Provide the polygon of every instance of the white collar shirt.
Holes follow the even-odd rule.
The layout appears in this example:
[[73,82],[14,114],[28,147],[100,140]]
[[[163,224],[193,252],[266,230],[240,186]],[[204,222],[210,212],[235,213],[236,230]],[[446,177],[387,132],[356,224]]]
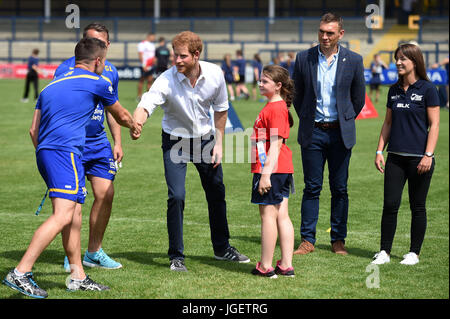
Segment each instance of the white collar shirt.
[[141,107],[147,110],[149,118],[157,106],[161,106],[164,112],[162,123],[162,128],[164,132],[176,136],[186,138],[196,138],[211,133],[213,129],[213,124],[210,115],[210,108],[215,112],[220,112],[227,111],[229,107],[226,86],[222,70],[218,65],[204,61],[199,61],[200,65],[200,75],[194,87],[190,83],[189,79],[183,74],[177,71],[175,65],[160,75],[152,85],[149,91],[144,94],[137,107]]

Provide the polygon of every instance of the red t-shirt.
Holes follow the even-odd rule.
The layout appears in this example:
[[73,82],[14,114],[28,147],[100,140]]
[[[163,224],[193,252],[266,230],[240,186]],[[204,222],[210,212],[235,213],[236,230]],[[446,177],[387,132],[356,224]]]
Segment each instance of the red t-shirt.
[[[289,124],[288,110],[285,101],[279,101],[268,103],[266,105],[261,111],[258,116],[253,127],[253,133],[251,137],[252,143],[252,154],[251,173],[261,173],[261,164],[258,155],[256,144],[259,141],[264,141],[266,154],[267,156],[270,145],[270,136],[280,136],[285,140],[289,138],[290,127]],[[283,143],[280,150],[277,163],[272,173],[294,173],[292,158],[292,152],[285,143]]]

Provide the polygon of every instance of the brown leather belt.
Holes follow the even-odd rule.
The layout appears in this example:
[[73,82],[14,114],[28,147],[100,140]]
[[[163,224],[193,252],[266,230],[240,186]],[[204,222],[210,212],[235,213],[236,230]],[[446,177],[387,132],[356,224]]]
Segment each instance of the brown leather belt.
[[337,121],[333,121],[335,122],[315,122],[314,126],[324,130],[330,129],[334,129],[339,128],[339,122]]

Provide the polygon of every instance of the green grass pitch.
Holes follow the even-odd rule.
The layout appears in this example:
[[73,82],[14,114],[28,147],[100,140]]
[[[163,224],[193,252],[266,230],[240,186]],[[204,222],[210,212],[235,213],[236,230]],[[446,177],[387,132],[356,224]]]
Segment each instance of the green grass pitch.
[[[65,288],[66,275],[62,266],[64,254],[60,234],[39,258],[33,269],[37,283],[49,292],[49,298],[106,298],[152,299],[157,298],[203,298],[260,299],[265,298],[298,299],[318,298],[322,299],[437,298],[449,299],[449,111],[441,111],[440,137],[436,150],[436,167],[427,201],[428,226],[419,264],[412,266],[400,265],[401,256],[408,252],[410,219],[408,193],[405,187],[393,248],[391,262],[376,269],[368,268],[372,257],[379,247],[381,214],[383,197],[383,176],[375,168],[373,162],[379,134],[384,117],[387,88],[383,87],[381,102],[375,105],[380,117],[357,121],[357,143],[353,150],[350,166],[349,191],[348,256],[339,256],[331,253],[329,238],[330,194],[326,174],[321,200],[315,252],[306,256],[294,256],[295,278],[280,278],[273,280],[253,276],[249,273],[260,257],[260,219],[257,206],[250,203],[251,179],[250,164],[228,161],[223,164],[231,243],[251,259],[251,264],[237,264],[214,260],[212,251],[206,202],[195,167],[189,164],[186,182],[187,191],[184,218],[184,233],[187,273],[170,273],[167,252],[166,207],[167,191],[163,173],[161,145],[161,128],[162,110],[158,109],[144,127],[141,140],[131,141],[127,129],[122,130],[125,157],[115,182],[115,196],[112,215],[103,243],[106,252],[124,265],[120,270],[86,269],[87,273],[95,280],[111,287],[110,292],[67,292]],[[28,134],[35,103],[20,103],[24,80],[0,80],[0,90],[2,115],[0,120],[0,229],[2,242],[0,246],[0,275],[3,279],[7,272],[17,265],[38,226],[51,214],[51,202],[47,200],[39,217],[34,214],[46,189],[36,167],[34,149]],[[299,147],[296,141],[298,119],[294,112],[295,125],[287,143],[294,155],[295,179],[297,192],[289,199],[289,209],[296,233],[295,247],[300,243],[300,205],[303,187],[303,179]],[[251,127],[263,103],[240,100],[232,103],[245,128]],[[119,87],[120,102],[132,112],[136,106],[136,82],[122,81]],[[83,208],[82,249],[86,250],[88,235],[88,217],[93,198],[91,191]],[[0,285],[0,298],[26,298],[4,285]],[[274,261],[281,256],[278,246]]]

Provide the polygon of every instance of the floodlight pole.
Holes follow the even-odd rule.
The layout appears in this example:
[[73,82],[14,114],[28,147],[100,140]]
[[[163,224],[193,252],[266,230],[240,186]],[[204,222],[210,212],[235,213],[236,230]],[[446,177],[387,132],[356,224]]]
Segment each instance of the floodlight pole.
[[45,0],[44,5],[44,22],[46,23],[50,23],[51,21],[51,0]]
[[154,21],[157,25],[159,23],[160,13],[160,0],[154,0]]
[[272,24],[274,23],[275,13],[275,0],[269,0],[268,7],[268,11],[269,23]]

